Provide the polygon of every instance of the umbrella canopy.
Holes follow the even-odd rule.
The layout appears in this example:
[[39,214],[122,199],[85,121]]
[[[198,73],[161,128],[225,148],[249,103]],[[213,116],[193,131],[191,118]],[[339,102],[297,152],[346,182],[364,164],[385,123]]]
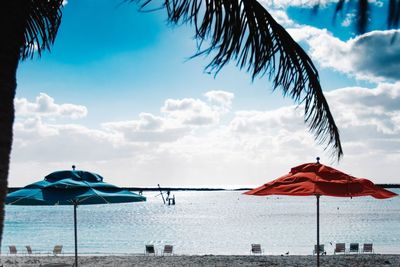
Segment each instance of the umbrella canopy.
[[319,158],[317,158],[317,163],[306,163],[293,168],[288,174],[269,182],[259,187],[246,192],[243,194],[260,196],[271,195],[306,196],[315,195],[317,200],[317,266],[319,267],[319,242],[319,199],[321,195],[337,197],[348,197],[371,196],[378,199],[383,199],[397,196],[397,194],[382,188],[375,186],[370,180],[362,178],[356,178],[333,168],[319,163]]
[[118,203],[146,201],[145,197],[117,187],[113,185],[103,182],[103,178],[97,174],[85,171],[71,171],[59,171],[49,174],[41,181],[28,185],[21,189],[7,195],[6,204],[17,205],[74,205],[74,203],[79,205]]
[[113,185],[103,182],[103,177],[97,174],[85,171],[77,171],[73,165],[73,170],[57,171],[48,175],[41,181],[29,185],[19,190],[13,192],[7,195],[5,202],[10,205],[26,205],[30,206],[39,205],[74,205],[74,211],[75,248],[75,266],[78,266],[77,257],[77,222],[76,209],[78,205],[102,204],[135,202],[146,201],[145,197],[117,187]]
[[245,192],[248,195],[257,195],[261,196],[266,195],[279,195],[300,196],[321,195],[337,197],[348,197],[371,196],[378,199],[383,199],[393,197],[398,195],[392,192],[376,186],[370,180],[362,178],[356,178],[333,168],[319,163],[306,163],[292,168],[288,174],[252,190]]

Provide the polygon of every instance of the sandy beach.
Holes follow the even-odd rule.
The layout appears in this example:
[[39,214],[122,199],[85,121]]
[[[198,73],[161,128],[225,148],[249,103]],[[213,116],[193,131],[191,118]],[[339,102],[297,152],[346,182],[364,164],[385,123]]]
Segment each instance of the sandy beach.
[[[296,267],[301,266],[315,266],[315,256],[233,256],[215,255],[193,256],[139,256],[79,256],[79,266],[91,267],[108,266],[141,266],[145,267],[156,266],[191,266],[195,267],[200,266],[268,266]],[[328,267],[361,267],[400,266],[400,255],[385,255],[375,254],[373,255],[328,255],[321,257],[321,266]],[[75,257],[69,256],[1,256],[1,262],[2,266],[7,267],[37,266],[46,267],[53,267],[72,266]]]

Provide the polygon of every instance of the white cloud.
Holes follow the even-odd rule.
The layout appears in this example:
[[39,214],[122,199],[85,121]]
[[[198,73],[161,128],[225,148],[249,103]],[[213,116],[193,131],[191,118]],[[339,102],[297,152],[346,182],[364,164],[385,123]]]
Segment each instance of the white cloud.
[[295,7],[293,6],[299,7],[310,8],[315,6],[318,5],[322,7],[326,6],[328,4],[332,3],[336,3],[339,1],[337,0],[275,0],[271,1],[265,0],[261,0],[260,2],[267,6],[276,7],[276,8]]
[[275,20],[280,24],[285,27],[287,27],[295,25],[295,22],[289,18],[289,17],[286,12],[286,11],[279,9],[270,8],[272,9],[268,9],[268,10]]
[[205,94],[205,95],[210,103],[215,105],[214,108],[219,110],[222,112],[228,111],[230,110],[232,105],[232,101],[234,98],[234,94],[229,92],[223,91],[210,91]]
[[236,112],[235,118],[231,121],[230,126],[232,131],[242,133],[250,133],[254,134],[267,133],[275,134],[277,129],[284,129],[292,131],[302,128],[303,122],[302,123],[303,110],[292,107],[285,107],[270,111],[244,111]]
[[223,91],[210,91],[205,94],[206,98],[207,96],[208,101],[216,103],[221,105],[224,106],[230,107],[232,103],[233,97],[234,99],[234,94],[229,92]]
[[355,17],[356,19],[356,15],[357,14],[349,12],[351,13],[347,13],[344,19],[341,24],[344,27],[348,27],[353,24]]
[[[319,6],[319,8],[324,8],[329,5],[331,4],[335,4],[339,2],[338,0],[275,0],[269,1],[271,0],[260,0],[261,3],[265,6],[275,8],[282,8],[295,7],[308,8],[312,8],[316,6]],[[368,3],[378,7],[382,7],[383,6],[383,2],[379,0],[369,0]],[[332,13],[332,17],[333,15],[335,13]]]
[[213,124],[217,122],[219,118],[219,113],[210,106],[204,102],[198,99],[188,98],[183,99],[166,99],[164,106],[160,109],[165,115],[176,120],[179,124],[190,126],[198,126],[209,125]]
[[[394,84],[382,84],[374,89],[369,89],[357,87],[344,88],[327,93],[328,100],[336,113],[341,115],[337,115],[337,122],[342,128],[353,131],[358,127],[363,129],[359,132],[358,136],[366,134],[372,136],[382,138],[397,138],[400,133],[400,83]],[[350,135],[346,138],[359,138],[355,135]]]
[[152,115],[148,113],[141,113],[138,120],[127,121],[113,122],[104,123],[103,128],[107,130],[115,133],[122,136],[127,142],[171,142],[175,141],[185,135],[189,130],[189,128],[179,125],[178,125],[173,121],[169,121],[165,118]]
[[44,93],[40,93],[36,98],[35,102],[30,102],[25,98],[16,98],[14,102],[17,116],[32,116],[61,117],[66,117],[74,119],[85,117],[87,114],[87,108],[81,105],[67,104],[56,104],[53,98],[48,95]]
[[319,29],[308,26],[303,26],[288,30],[296,41],[304,41],[310,46],[309,53],[314,61],[315,60],[323,67],[332,68],[339,71],[353,76],[358,79],[376,82],[387,81],[397,81],[400,77],[398,70],[400,66],[400,57],[396,56],[400,54],[400,41],[394,36],[400,32],[396,30],[379,31],[375,31],[367,33],[344,42],[334,36],[325,29]]
[[117,133],[123,137],[127,142],[173,142],[185,136],[190,132],[199,127],[214,125],[219,121],[221,115],[227,112],[231,107],[232,100],[234,96],[232,93],[224,91],[210,91],[205,94],[209,104],[201,100],[192,98],[176,99],[167,99],[161,109],[162,117],[147,113],[140,113],[137,120],[102,123],[103,129]]

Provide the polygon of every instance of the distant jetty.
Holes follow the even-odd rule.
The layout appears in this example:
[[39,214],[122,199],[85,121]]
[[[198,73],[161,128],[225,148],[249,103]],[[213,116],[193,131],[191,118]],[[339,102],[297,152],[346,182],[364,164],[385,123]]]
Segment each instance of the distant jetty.
[[[186,187],[135,187],[120,187],[123,189],[130,191],[138,192],[143,191],[141,192],[150,191],[161,191],[159,190],[166,191],[240,191],[249,190],[253,188],[237,188],[233,189],[219,188],[208,188]],[[400,184],[376,184],[377,186],[385,188],[400,188]],[[20,189],[23,187],[9,187],[7,192],[12,192]]]

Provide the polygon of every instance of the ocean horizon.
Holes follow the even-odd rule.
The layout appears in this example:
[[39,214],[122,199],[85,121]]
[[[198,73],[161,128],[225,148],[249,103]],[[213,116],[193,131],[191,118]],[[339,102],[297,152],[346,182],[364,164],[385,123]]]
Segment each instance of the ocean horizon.
[[[280,255],[288,252],[292,255],[303,255],[312,254],[313,247],[316,242],[316,204],[315,197],[299,197],[277,196],[260,197],[243,195],[243,191],[172,191],[170,196],[175,195],[177,205],[165,206],[158,192],[152,191],[142,192],[147,198],[147,202],[119,204],[78,206],[78,245],[80,254],[130,254],[143,253],[146,244],[154,244],[159,251],[166,244],[174,245],[175,254],[194,255],[216,254],[223,255],[249,255],[251,243],[260,243],[266,255]],[[329,254],[333,254],[334,243],[373,243],[376,253],[398,254],[400,250],[400,199],[396,197],[391,199],[379,200],[369,197],[348,198],[322,197],[320,203],[320,240]],[[25,251],[25,246],[30,245],[33,249],[41,251],[51,251],[55,244],[63,244],[63,252],[72,254],[74,250],[73,206],[6,206],[6,214],[2,253],[7,253],[9,245],[16,245],[19,251]],[[400,189],[390,189],[399,194]]]
[[[158,191],[162,190],[165,194],[167,190],[174,191],[205,191],[232,190],[236,191],[245,190],[249,190],[260,186],[260,184],[256,185],[214,185],[189,185],[179,186],[163,185],[159,187],[157,186],[119,186],[120,188],[131,191],[135,192],[144,191]],[[400,184],[396,183],[375,183],[375,185],[381,187],[391,189],[400,188]],[[23,188],[25,186],[9,186],[8,189],[9,193]]]

